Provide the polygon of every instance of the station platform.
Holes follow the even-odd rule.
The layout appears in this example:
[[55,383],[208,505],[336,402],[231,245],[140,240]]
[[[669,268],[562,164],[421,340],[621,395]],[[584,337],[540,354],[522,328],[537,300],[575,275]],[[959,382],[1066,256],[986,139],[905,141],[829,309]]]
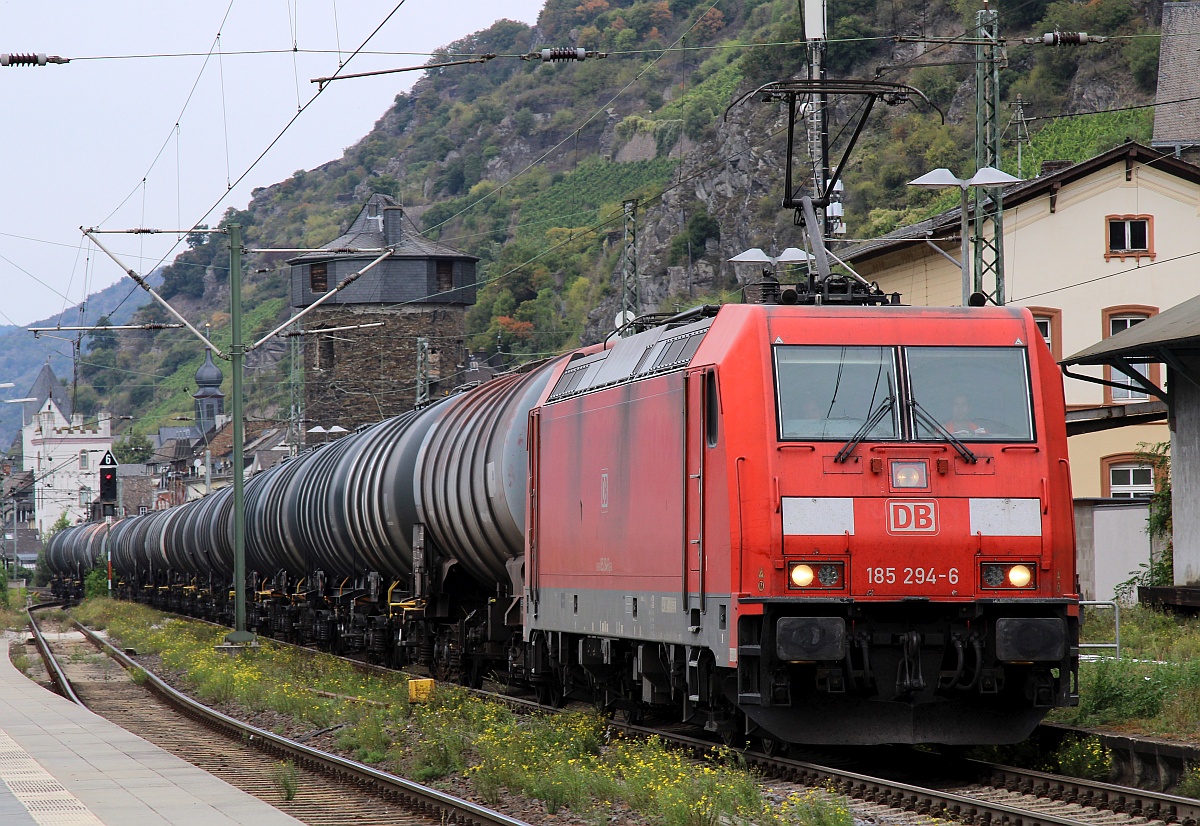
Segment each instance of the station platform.
[[0,823],[4,826],[140,826],[167,824],[174,826],[295,826],[301,822],[29,680],[12,665],[7,652],[13,637],[0,633],[0,788]]

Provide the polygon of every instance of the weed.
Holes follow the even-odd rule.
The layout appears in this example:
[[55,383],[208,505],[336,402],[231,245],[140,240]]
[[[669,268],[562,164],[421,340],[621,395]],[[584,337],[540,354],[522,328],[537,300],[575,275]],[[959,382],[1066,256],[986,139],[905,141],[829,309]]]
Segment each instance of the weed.
[[1064,739],[1056,751],[1054,757],[1058,765],[1058,771],[1069,776],[1092,780],[1106,780],[1110,778],[1112,770],[1112,758],[1098,738],[1093,736],[1081,737],[1071,736]]
[[293,760],[276,761],[273,767],[272,778],[279,788],[283,800],[289,802],[295,799],[298,789],[297,770]]
[[12,663],[21,673],[28,677],[30,672],[30,666],[31,664],[28,656],[23,653],[18,653],[12,656]]
[[1180,796],[1196,799],[1200,799],[1200,766],[1190,765],[1181,778],[1173,793]]
[[148,673],[143,668],[135,667],[129,672],[130,680],[135,684],[141,686],[145,684],[148,680]]
[[811,788],[803,793],[794,792],[780,804],[777,820],[787,826],[851,826],[855,822],[845,798]]

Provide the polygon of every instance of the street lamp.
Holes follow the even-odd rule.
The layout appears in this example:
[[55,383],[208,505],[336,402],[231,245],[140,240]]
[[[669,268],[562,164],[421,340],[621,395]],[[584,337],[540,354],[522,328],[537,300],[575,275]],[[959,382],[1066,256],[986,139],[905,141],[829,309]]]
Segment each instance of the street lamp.
[[[1022,180],[987,165],[977,171],[974,176],[966,180],[956,177],[946,168],[937,168],[909,182],[909,186],[934,190],[955,187],[960,188],[960,260],[956,262],[960,265],[962,284],[962,306],[968,306],[972,290],[968,252],[969,221],[968,216],[968,192],[970,187],[983,188],[992,188],[1018,182]],[[1003,239],[996,239],[997,244],[1003,243]]]
[[771,264],[774,268],[780,263],[800,263],[812,260],[813,256],[806,252],[794,247],[789,247],[777,256],[769,256],[762,250],[758,248],[752,248],[727,260],[733,263],[748,263]]

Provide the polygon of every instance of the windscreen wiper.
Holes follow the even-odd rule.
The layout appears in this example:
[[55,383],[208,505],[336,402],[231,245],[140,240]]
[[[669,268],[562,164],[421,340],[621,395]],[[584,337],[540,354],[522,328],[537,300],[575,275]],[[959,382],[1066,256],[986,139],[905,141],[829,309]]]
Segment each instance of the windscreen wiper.
[[914,397],[909,399],[909,404],[915,415],[928,426],[952,445],[964,460],[974,465],[978,460],[975,454],[971,451],[957,438],[952,434],[936,419],[927,412]]
[[893,395],[888,395],[859,429],[839,451],[834,458],[834,463],[844,463],[849,457],[852,452],[866,437],[870,432],[883,418],[885,414],[891,410],[894,400]]

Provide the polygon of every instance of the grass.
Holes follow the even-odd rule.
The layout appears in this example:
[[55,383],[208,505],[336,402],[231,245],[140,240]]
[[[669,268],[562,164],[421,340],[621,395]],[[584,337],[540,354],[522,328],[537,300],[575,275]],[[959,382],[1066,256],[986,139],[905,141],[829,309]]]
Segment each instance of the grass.
[[[1179,739],[1187,733],[1200,731],[1200,620],[1178,616],[1139,606],[1122,607],[1120,622],[1122,657],[1080,663],[1080,702],[1077,708],[1056,710],[1047,718],[1054,722],[1084,727],[1100,727]],[[1085,613],[1081,636],[1084,642],[1111,642],[1114,637],[1113,614],[1106,610],[1092,610]]]
[[[233,702],[251,710],[271,709],[289,716],[297,726],[321,729],[338,723],[337,745],[362,759],[424,782],[455,775],[466,777],[485,800],[495,802],[514,792],[543,802],[550,813],[565,809],[607,818],[609,809],[628,810],[662,826],[711,826],[742,823],[850,826],[854,823],[844,799],[818,792],[773,801],[765,796],[756,776],[745,768],[736,752],[721,749],[699,763],[657,740],[609,739],[604,719],[592,712],[520,715],[499,704],[478,699],[454,686],[438,685],[430,703],[410,706],[403,675],[365,675],[330,656],[305,654],[264,641],[261,650],[230,658],[213,650],[226,632],[208,625],[165,616],[143,606],[104,599],[87,600],[73,612],[82,622],[106,629],[124,645],[158,657],[191,686],[191,692],[208,702]],[[284,769],[277,769],[276,783],[287,800],[288,788]]]
[[7,575],[0,574],[0,629],[13,630],[22,630],[27,624],[26,614],[21,609],[25,605],[27,597],[27,590],[23,588],[17,589],[8,588]]
[[279,788],[282,799],[289,802],[295,799],[298,789],[297,768],[292,760],[276,761],[273,767],[272,776]]

